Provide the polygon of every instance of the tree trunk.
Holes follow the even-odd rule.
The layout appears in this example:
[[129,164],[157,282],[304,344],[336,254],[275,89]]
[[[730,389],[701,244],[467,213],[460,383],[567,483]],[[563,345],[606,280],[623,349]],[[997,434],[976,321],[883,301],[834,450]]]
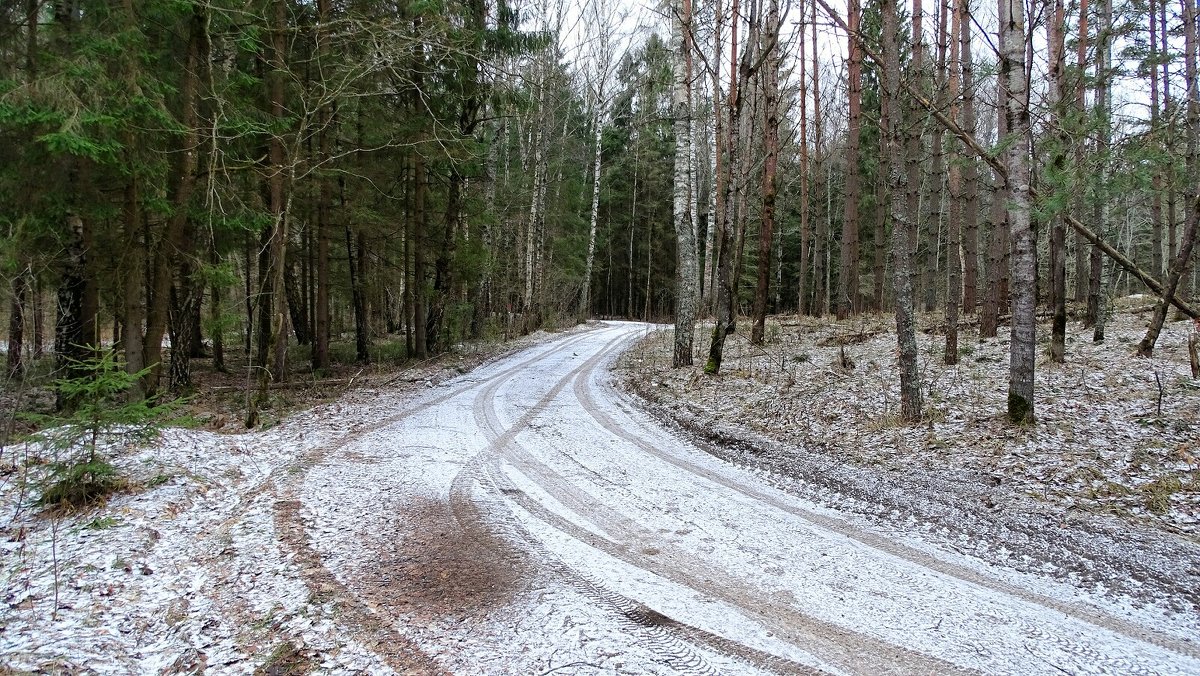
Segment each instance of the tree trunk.
[[[975,314],[977,307],[978,269],[979,265],[978,234],[979,200],[979,171],[976,159],[968,156],[962,158],[963,164],[962,171],[964,195],[963,200],[962,239],[963,263],[963,309],[966,314]],[[976,132],[975,91],[974,71],[971,41],[972,21],[970,0],[960,0],[960,54],[962,77],[961,81],[963,130],[973,138]]]
[[[946,365],[958,364],[958,326],[962,285],[962,269],[960,257],[960,236],[963,212],[961,171],[958,154],[952,151],[949,163],[947,185],[949,196],[949,210],[947,222],[947,250],[946,337],[943,360]],[[961,111],[959,104],[959,43],[961,14],[952,8],[952,0],[945,0],[942,11],[944,16],[954,11],[949,45],[950,51],[946,93],[950,108],[951,119],[960,119]]]
[[[997,336],[999,317],[1002,304],[1004,255],[1007,245],[1005,234],[1008,228],[1007,213],[1005,204],[1007,197],[1007,184],[1004,167],[994,169],[989,219],[990,232],[988,245],[987,286],[980,319],[980,338],[991,338]],[[998,84],[998,101],[996,111],[997,138],[1006,138],[1008,134],[1008,122],[1006,112],[1008,91],[1001,80]],[[1006,0],[1000,0],[1003,6]]]
[[[410,244],[412,249],[413,269],[412,319],[414,338],[414,356],[418,359],[428,358],[428,338],[427,334],[428,302],[426,287],[425,252],[429,220],[428,187],[425,159],[419,146],[414,153],[414,167],[413,171],[414,191],[413,217]],[[356,344],[367,342],[365,338],[367,331],[365,297],[361,289],[363,279],[359,279],[351,285],[357,289],[356,310]],[[530,286],[527,292],[527,302],[532,303]],[[351,248],[348,233],[347,250]],[[358,359],[363,360],[363,355],[358,353]]]
[[25,327],[25,310],[28,298],[28,286],[25,274],[23,272],[16,275],[13,281],[13,295],[10,307],[10,316],[7,352],[7,371],[9,378],[18,378],[24,373],[23,354],[23,342]]
[[[260,363],[257,381],[257,389],[251,400],[246,422],[248,428],[258,424],[260,410],[268,401],[270,380],[281,382],[286,375],[279,366],[286,354],[282,354],[277,340],[286,327],[286,300],[284,296],[284,272],[287,237],[287,205],[284,193],[284,150],[282,137],[278,131],[272,135],[269,148],[270,173],[268,177],[269,205],[273,220],[269,230],[267,260],[267,273],[263,293],[263,306],[269,313],[269,324],[265,338],[269,351],[268,358]],[[272,0],[271,69],[267,80],[272,118],[281,121],[284,117],[284,70],[286,66],[286,17],[284,0]],[[267,364],[275,368],[273,374]]]
[[[739,187],[734,179],[736,173],[732,171],[735,154],[744,151],[740,145],[740,116],[744,99],[739,89],[739,81],[746,82],[751,72],[750,49],[743,50],[741,64],[738,63],[737,27],[740,21],[739,0],[733,0],[731,30],[730,83],[728,95],[727,145],[728,160],[725,164],[726,180],[726,210],[718,230],[719,251],[717,280],[716,319],[710,344],[709,356],[704,369],[706,374],[715,375],[719,372],[723,357],[723,349],[726,337],[736,329],[733,291],[733,259],[734,255],[733,225],[729,206]],[[752,10],[750,24],[752,34],[746,43],[754,45],[753,32],[755,24]]]
[[[1166,122],[1164,147],[1170,152],[1174,150],[1176,142],[1175,119],[1171,109],[1171,82],[1169,70],[1171,59],[1165,57],[1162,61],[1162,112]],[[1177,228],[1176,207],[1176,184],[1173,171],[1168,171],[1166,178],[1167,208],[1166,212],[1167,228],[1167,260],[1173,260],[1176,255]],[[1166,10],[1166,0],[1160,0],[1158,4],[1159,16],[1159,24],[1160,54],[1165,55],[1169,54],[1168,29]]]
[[764,128],[764,166],[762,180],[762,207],[759,237],[757,281],[753,310],[754,319],[751,334],[751,342],[757,345],[763,344],[771,267],[771,249],[774,227],[776,200],[776,179],[779,150],[779,85],[780,51],[778,44],[780,18],[778,0],[769,0],[766,34],[769,52],[764,58],[765,89],[764,94],[765,121]]
[[[799,180],[800,202],[799,206],[800,228],[800,254],[798,280],[798,314],[808,314],[811,310],[808,281],[810,261],[810,235],[809,154],[807,131],[808,122],[807,117],[807,88],[803,86],[798,94],[800,110],[799,135]],[[801,0],[800,5],[800,29],[797,33],[799,53],[799,79],[802,85],[807,82],[806,77],[805,38],[806,32],[803,30],[807,3]]]
[[[1111,62],[1112,0],[1104,0],[1101,6],[1101,15],[1098,25],[1096,56],[1096,98],[1095,109],[1099,127],[1096,143],[1100,166],[1092,197],[1093,209],[1093,221],[1100,236],[1107,236],[1110,225],[1108,215],[1111,196],[1107,194],[1110,162],[1107,156],[1111,139]],[[1093,342],[1104,341],[1107,315],[1108,295],[1104,277],[1103,256],[1099,247],[1092,246],[1089,259],[1088,316],[1087,324],[1093,326]]]
[[[947,171],[943,145],[944,129],[935,123],[930,134],[930,148],[929,173],[925,187],[927,262],[923,269],[927,281],[924,285],[926,312],[932,312],[936,309],[938,273],[941,263],[940,253],[946,191]],[[941,109],[948,109],[951,104],[946,92],[947,85],[946,59],[948,44],[948,13],[943,2],[937,2],[936,51],[932,77],[934,95],[933,99]],[[947,266],[951,257],[947,251]]]
[[199,308],[202,297],[201,288],[192,285],[190,270],[182,270],[177,284],[173,284],[169,292],[170,298],[169,334],[171,342],[171,349],[169,367],[169,387],[172,392],[183,393],[192,388],[191,367],[191,360],[194,349],[196,316],[195,311]]
[[[814,224],[812,251],[813,293],[811,311],[814,316],[823,316],[829,309],[825,301],[828,295],[826,262],[829,232],[826,218],[813,217],[810,210],[810,223]],[[811,37],[812,69],[811,78],[813,97],[812,120],[813,124],[813,146],[810,165],[821,160],[823,140],[822,117],[822,104],[820,92],[820,63],[818,57],[817,26],[816,21],[810,22],[812,33]],[[820,169],[813,171],[813,176],[820,176]],[[816,14],[814,2],[814,20]],[[812,192],[810,185],[810,201]]]
[[57,370],[64,372],[77,370],[77,362],[89,357],[92,336],[86,331],[82,316],[87,270],[87,250],[84,244],[85,222],[78,216],[69,212],[67,216],[67,227],[70,238],[67,243],[57,295],[57,318],[55,326],[55,351],[57,359]]
[[593,120],[594,127],[593,134],[594,138],[593,149],[594,154],[592,196],[585,273],[579,309],[579,314],[582,319],[586,319],[591,313],[591,290],[599,210],[602,152],[601,144],[602,136],[603,82],[598,87]]
[[[347,224],[344,230],[353,307],[355,325],[356,363],[365,364],[370,362],[369,347],[369,332],[365,294],[363,288],[363,282],[354,251],[353,244],[354,239],[351,227]],[[414,316],[415,327],[417,336],[424,336],[424,313],[420,312]],[[418,349],[417,358],[423,358],[427,356]],[[361,259],[364,253],[360,247],[357,258]],[[416,344],[423,347],[423,342]]]
[[453,275],[452,261],[456,247],[456,242],[461,225],[462,203],[462,194],[465,178],[457,166],[452,164],[448,180],[444,226],[442,237],[435,263],[435,279],[427,339],[431,350],[434,354],[443,351],[453,339],[449,334],[449,328],[446,324],[446,303],[453,298],[455,283]]
[[[213,368],[219,372],[225,373],[227,369],[225,361],[224,338],[224,326],[222,304],[223,290],[214,282],[210,288],[210,296],[209,315],[211,324],[212,346]],[[210,240],[209,246],[210,263],[214,266],[219,263],[219,255],[216,249],[216,243]]]
[[1012,250],[1011,276],[1012,284],[1012,313],[1010,347],[1010,372],[1007,413],[1009,420],[1016,423],[1031,422],[1034,418],[1034,373],[1036,353],[1036,292],[1034,285],[1036,266],[1033,235],[1030,216],[1030,164],[1028,95],[1025,68],[1025,44],[1024,5],[1021,0],[1001,0],[1002,12],[1000,19],[1000,78],[1006,90],[1007,131],[1011,138],[1006,155],[1008,193],[1007,216],[1011,234]]
[[[1049,214],[1051,228],[1050,251],[1051,303],[1053,316],[1050,355],[1052,363],[1065,363],[1066,307],[1066,268],[1065,227],[1061,216],[1055,208]],[[1049,89],[1048,93],[1049,125],[1051,129],[1062,129],[1061,108],[1065,99],[1065,55],[1064,32],[1065,12],[1063,0],[1051,0],[1046,2],[1049,56]],[[1070,138],[1059,130],[1052,141],[1053,147],[1050,171],[1050,191],[1061,194],[1066,192],[1065,151]]]
[[[1196,25],[1196,7],[1192,0],[1183,0],[1185,51],[1185,75],[1187,99],[1185,174],[1187,186],[1195,186],[1200,165],[1200,84],[1197,71],[1197,57],[1200,50]],[[1138,345],[1137,354],[1143,357],[1152,357],[1155,344],[1165,321],[1170,302],[1190,264],[1197,237],[1197,228],[1200,221],[1200,193],[1187,203],[1185,229],[1176,256],[1172,261],[1162,297],[1156,305],[1147,332]]]
[[[915,334],[912,245],[913,229],[908,208],[908,195],[907,174],[902,157],[902,149],[906,144],[905,134],[913,134],[911,120],[902,120],[898,93],[900,89],[900,56],[897,42],[898,26],[896,0],[883,0],[881,6],[883,19],[882,56],[883,75],[882,114],[889,124],[884,131],[887,148],[885,156],[889,178],[892,231],[893,279],[900,377],[901,419],[907,422],[919,421],[922,414],[922,397]],[[919,4],[914,13],[919,14]]]
[[[906,101],[904,112],[905,165],[906,177],[905,213],[907,225],[911,228],[910,255],[915,256],[915,267],[912,271],[913,280],[921,280],[923,289],[929,288],[931,279],[930,272],[934,264],[929,258],[930,245],[928,230],[932,225],[922,228],[920,214],[921,198],[921,170],[924,163],[922,155],[922,136],[927,126],[927,115],[914,98]],[[909,79],[915,81],[917,89],[924,94],[929,91],[928,75],[925,64],[925,46],[923,40],[923,12],[921,0],[913,0],[911,17]],[[927,296],[925,300],[926,311],[933,310]],[[914,289],[914,310],[916,305],[916,293]]]
[[837,315],[839,319],[846,319],[851,313],[859,310],[858,246],[860,173],[858,157],[861,120],[861,82],[862,58],[858,43],[860,9],[858,0],[849,0],[848,11],[848,56],[847,73],[848,117],[847,140],[845,152],[846,180],[839,277]]
[[[1163,190],[1162,169],[1156,165],[1152,172],[1150,216],[1151,220],[1151,275],[1162,276],[1164,271],[1163,248],[1162,196]],[[1150,91],[1151,135],[1163,141],[1159,112],[1159,80],[1158,57],[1157,20],[1156,0],[1149,0],[1149,31]],[[1162,147],[1167,147],[1165,141]]]
[[284,272],[285,291],[291,326],[297,341],[298,345],[310,345],[310,337],[307,331],[308,323],[303,295],[302,272],[298,279],[296,269],[297,262],[293,259],[288,262]]
[[673,122],[675,138],[673,199],[673,217],[677,246],[675,325],[674,339],[673,368],[693,365],[693,346],[694,326],[697,309],[699,274],[696,246],[696,232],[693,221],[691,193],[691,75],[688,56],[691,50],[691,0],[680,0],[673,39],[674,82],[673,91]]
[[[884,138],[879,149],[883,153],[875,188],[875,210],[873,216],[873,236],[874,240],[872,269],[873,273],[873,297],[875,310],[881,312],[885,309],[886,267],[887,251],[889,246],[886,240],[886,228],[890,210],[888,203],[888,191],[886,147],[887,142]],[[888,123],[887,117],[881,114],[880,121],[880,128],[886,131]]]
[[[127,313],[126,347],[127,357],[134,342],[142,342],[137,348],[144,353],[137,358],[138,370],[145,366],[153,368],[144,383],[147,395],[156,391],[162,368],[162,340],[167,328],[172,280],[178,261],[193,251],[192,238],[188,237],[189,207],[195,188],[200,144],[198,98],[200,65],[208,63],[207,22],[206,9],[197,3],[191,16],[186,60],[179,94],[183,104],[181,122],[183,129],[181,140],[184,151],[180,157],[173,180],[172,213],[168,220],[166,230],[152,256],[145,259],[150,280],[149,302],[144,309],[138,307],[131,321]],[[146,324],[144,341],[141,336],[143,316]],[[148,238],[144,245],[149,253],[153,244]]]
[[[145,300],[144,267],[147,262],[147,250],[151,243],[142,239],[143,232],[136,176],[130,175],[124,187],[122,218],[126,248],[125,264],[122,274],[122,294],[124,325],[122,339],[122,344],[125,354],[125,367],[127,374],[140,374],[146,366],[154,367],[154,371],[158,372],[158,358],[148,365],[144,360],[147,356],[161,354],[161,333],[158,338],[159,350],[147,349],[151,347],[149,340],[143,342],[143,322],[147,317]],[[131,386],[128,395],[132,401],[140,399],[151,393],[146,387],[152,383],[140,381]],[[169,288],[163,292],[164,301],[169,292]]]
[[44,309],[42,293],[41,281],[35,276],[33,280],[33,287],[32,291],[33,301],[33,324],[32,347],[32,358],[36,361],[44,358]]
[[705,313],[715,313],[717,262],[720,243],[717,234],[726,217],[725,184],[727,177],[723,163],[728,161],[725,147],[725,118],[721,110],[721,66],[723,59],[722,33],[724,24],[724,17],[720,0],[714,0],[715,25],[713,35],[713,59],[709,70],[713,109],[713,149],[711,165],[712,169],[712,195],[710,199],[711,206],[706,238],[704,299],[702,303]]
[[[318,202],[316,206],[316,250],[315,271],[316,283],[313,318],[314,331],[311,356],[313,369],[317,371],[327,370],[330,364],[329,345],[331,329],[330,324],[330,275],[329,267],[330,245],[330,205],[332,194],[329,178],[322,172],[317,175],[318,189]],[[333,105],[327,101],[318,112],[319,133],[317,161],[327,170],[326,164],[331,161],[331,138],[335,135]],[[316,33],[318,58],[323,60],[329,57],[329,29],[331,0],[317,0],[319,26]]]
[[[1074,151],[1077,181],[1075,193],[1075,199],[1072,210],[1076,218],[1080,219],[1084,218],[1085,183],[1084,162],[1086,138],[1084,118],[1086,114],[1085,102],[1086,90],[1085,78],[1088,40],[1088,18],[1089,0],[1080,0],[1076,60],[1077,81],[1075,85],[1075,113],[1079,120],[1079,128]],[[1088,300],[1090,287],[1091,267],[1089,263],[1088,248],[1077,234],[1075,256],[1075,278],[1074,299],[1078,304]],[[1094,316],[1089,304],[1087,317],[1084,322],[1084,327],[1091,327],[1094,323]]]

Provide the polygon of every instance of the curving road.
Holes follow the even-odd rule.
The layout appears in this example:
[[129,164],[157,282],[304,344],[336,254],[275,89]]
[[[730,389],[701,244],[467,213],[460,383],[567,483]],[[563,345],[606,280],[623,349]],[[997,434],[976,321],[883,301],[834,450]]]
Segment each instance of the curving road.
[[309,586],[344,605],[344,627],[378,648],[398,671],[510,674],[573,673],[1200,673],[1196,617],[1163,618],[1112,599],[1095,599],[1056,582],[991,566],[923,542],[913,533],[900,537],[770,486],[762,478],[708,455],[648,417],[607,383],[606,365],[651,327],[642,324],[605,323],[503,359],[424,393],[387,417],[361,421],[348,437],[312,453],[277,484],[276,525],[283,543],[304,562]]

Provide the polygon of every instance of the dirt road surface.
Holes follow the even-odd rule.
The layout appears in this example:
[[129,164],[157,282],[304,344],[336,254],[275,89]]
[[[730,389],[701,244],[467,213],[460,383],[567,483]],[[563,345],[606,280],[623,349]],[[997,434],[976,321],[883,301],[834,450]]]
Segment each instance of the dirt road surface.
[[772,486],[754,473],[716,459],[658,424],[611,387],[605,366],[651,327],[642,324],[602,323],[491,364],[365,419],[348,420],[348,434],[314,448],[271,481],[275,529],[289,560],[296,560],[305,583],[340,604],[339,626],[382,655],[395,670],[464,673],[1118,673],[1200,673],[1200,626],[1191,612],[1168,615],[1118,597],[1087,593],[1065,582],[998,567],[921,540],[918,534],[893,531]]

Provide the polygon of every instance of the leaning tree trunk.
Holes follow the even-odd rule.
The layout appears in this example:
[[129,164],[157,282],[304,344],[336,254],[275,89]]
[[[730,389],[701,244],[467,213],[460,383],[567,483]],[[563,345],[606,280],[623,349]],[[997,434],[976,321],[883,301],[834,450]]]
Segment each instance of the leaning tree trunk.
[[1035,273],[1036,265],[1030,208],[1030,161],[1028,95],[1025,73],[1025,46],[1024,5],[1022,0],[1001,0],[1002,12],[1000,19],[1000,77],[1007,91],[1006,108],[1008,132],[1011,138],[1006,155],[1006,165],[1008,172],[1008,219],[1012,242],[1011,267],[1012,311],[1010,347],[1010,371],[1007,414],[1011,422],[1031,422],[1034,418],[1034,388],[1036,309]]

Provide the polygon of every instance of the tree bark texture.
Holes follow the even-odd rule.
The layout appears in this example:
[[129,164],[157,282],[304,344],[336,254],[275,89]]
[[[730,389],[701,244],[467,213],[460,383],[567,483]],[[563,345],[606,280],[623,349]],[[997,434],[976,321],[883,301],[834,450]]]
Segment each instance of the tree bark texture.
[[[978,245],[979,193],[979,170],[976,158],[967,156],[962,158],[963,200],[963,213],[961,226],[963,261],[963,287],[962,306],[965,314],[975,314],[978,304],[977,300],[979,257]],[[973,138],[976,132],[975,87],[973,58],[971,45],[972,23],[970,0],[959,0],[960,49],[962,104],[962,130]]]
[[757,345],[763,344],[771,266],[771,248],[774,232],[777,188],[776,184],[779,149],[779,85],[780,51],[778,44],[780,21],[778,0],[769,0],[766,31],[769,53],[764,56],[764,110],[765,114],[764,135],[764,164],[762,180],[762,205],[759,238],[757,280],[753,309],[753,324],[751,334],[751,342]]
[[900,54],[896,38],[898,27],[896,0],[883,0],[881,6],[883,17],[883,35],[882,42],[884,79],[882,103],[888,126],[884,133],[886,137],[892,226],[893,285],[900,374],[901,419],[907,422],[919,422],[922,412],[922,393],[917,361],[914,308],[912,235],[913,227],[908,209],[907,169],[901,156],[906,134],[914,133],[911,125],[901,118],[898,94],[900,90]]
[[1034,418],[1034,374],[1036,351],[1036,298],[1035,281],[1036,267],[1033,232],[1031,227],[1029,120],[1027,82],[1025,72],[1025,38],[1024,5],[1022,0],[1000,0],[1004,8],[1000,19],[1001,45],[1000,78],[1007,92],[1006,101],[1007,130],[1011,137],[1006,155],[1008,174],[1007,217],[1011,234],[1012,249],[1011,262],[1012,313],[1010,347],[1010,369],[1007,412],[1010,421],[1018,423],[1031,422]]
[[848,11],[848,59],[847,70],[848,122],[845,154],[846,178],[839,277],[837,315],[839,319],[844,319],[860,309],[859,304],[858,250],[859,206],[860,195],[859,140],[861,132],[862,58],[858,43],[861,11],[858,0],[849,0]]
[[[960,251],[961,230],[963,218],[962,179],[958,153],[952,152],[950,157],[947,181],[949,204],[947,223],[947,271],[946,304],[946,337],[943,360],[946,365],[958,364],[958,326],[962,293],[962,269]],[[946,92],[952,119],[960,119],[961,109],[959,102],[959,39],[961,14],[953,9],[951,0],[944,0],[943,15],[953,12],[953,19],[951,28],[949,64]]]
[[[1066,266],[1065,227],[1061,215],[1055,210],[1049,214],[1051,229],[1050,250],[1051,303],[1053,316],[1050,355],[1052,363],[1065,363],[1066,309]],[[1062,0],[1047,1],[1049,62],[1049,81],[1048,103],[1050,128],[1062,129],[1061,108],[1065,99],[1065,55],[1064,32],[1065,10]],[[1052,141],[1053,147],[1050,170],[1051,178],[1050,191],[1055,192],[1066,191],[1066,150],[1069,139],[1065,133],[1058,131]]]
[[673,42],[674,80],[672,108],[675,139],[673,195],[673,217],[677,246],[675,325],[674,337],[673,368],[693,365],[694,326],[697,309],[699,274],[691,195],[691,135],[690,76],[687,55],[691,48],[691,0],[680,0],[677,9]]

